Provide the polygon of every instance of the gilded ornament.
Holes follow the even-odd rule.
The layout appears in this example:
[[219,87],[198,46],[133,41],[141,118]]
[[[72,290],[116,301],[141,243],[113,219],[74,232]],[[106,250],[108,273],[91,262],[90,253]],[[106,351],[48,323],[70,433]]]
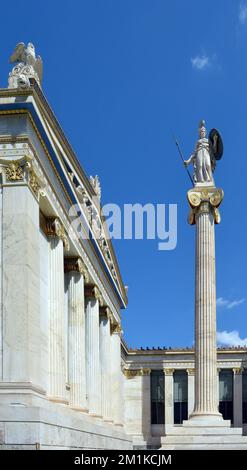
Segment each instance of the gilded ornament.
[[24,178],[24,173],[23,169],[18,162],[11,162],[7,168],[6,169],[6,180],[9,181],[22,181]]

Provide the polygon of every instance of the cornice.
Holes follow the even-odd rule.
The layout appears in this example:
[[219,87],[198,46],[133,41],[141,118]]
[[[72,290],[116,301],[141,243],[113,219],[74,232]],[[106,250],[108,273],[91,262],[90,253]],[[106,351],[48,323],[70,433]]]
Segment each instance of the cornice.
[[[75,169],[77,174],[81,179],[91,197],[97,197],[97,196],[73,150],[58,121],[45,96],[43,92],[33,79],[31,80],[32,86],[27,90],[11,89],[0,89],[0,97],[20,96],[32,96],[42,118],[47,122],[54,133],[58,141],[62,142],[66,155],[69,159],[70,162]],[[124,300],[125,305],[127,305],[128,301],[124,285],[122,279],[114,249],[110,238],[107,240],[109,248],[114,265],[117,274],[117,278],[120,283],[121,294]],[[102,218],[102,222],[106,219]]]

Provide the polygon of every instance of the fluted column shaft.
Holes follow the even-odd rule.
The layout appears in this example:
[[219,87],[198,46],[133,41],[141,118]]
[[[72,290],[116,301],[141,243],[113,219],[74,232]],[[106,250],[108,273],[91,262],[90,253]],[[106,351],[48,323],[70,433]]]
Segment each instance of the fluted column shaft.
[[91,415],[101,416],[101,373],[99,349],[99,300],[95,298],[87,298],[86,311],[86,372],[87,386],[88,408]]
[[63,241],[58,237],[55,236],[50,238],[50,320],[49,351],[49,374],[50,378],[49,383],[49,395],[54,399],[58,401],[65,401],[65,345],[64,343],[65,333],[64,296],[64,254]]
[[99,329],[100,337],[100,351],[101,373],[101,392],[102,414],[104,420],[110,421],[112,420],[111,413],[111,376],[111,349],[110,326],[110,320],[108,314],[104,312],[100,314],[100,331]]
[[215,269],[215,249],[214,226],[214,218],[213,209],[209,202],[202,202],[196,214],[196,281],[195,304],[195,404],[193,416],[200,415],[219,415],[218,409],[217,392],[217,360],[216,337],[216,292]]
[[84,279],[80,272],[71,271],[66,273],[68,289],[68,316],[69,338],[69,373],[70,395],[70,405],[75,408],[86,410],[86,370],[85,347],[85,322],[84,299]]
[[112,382],[111,391],[111,395],[112,413],[114,424],[122,425],[122,416],[121,409],[122,405],[121,400],[121,385],[120,387],[121,379],[121,330],[120,326],[116,326],[112,331],[111,338],[111,356],[112,360],[111,377],[111,384]]

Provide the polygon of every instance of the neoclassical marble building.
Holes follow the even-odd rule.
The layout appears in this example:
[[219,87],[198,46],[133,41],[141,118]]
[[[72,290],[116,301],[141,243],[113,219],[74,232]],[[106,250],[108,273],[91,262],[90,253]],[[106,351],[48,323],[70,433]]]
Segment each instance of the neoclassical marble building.
[[[116,257],[100,211],[100,186],[98,177],[88,179],[60,126],[40,87],[42,76],[41,58],[36,59],[31,46],[18,45],[12,57],[12,62],[19,61],[10,74],[9,88],[0,90],[0,158],[1,174],[0,209],[1,213],[0,234],[0,296],[0,449],[110,449],[159,448],[172,424],[179,427],[193,409],[194,397],[194,350],[188,349],[130,350],[122,339],[121,312],[127,305],[127,293],[121,277]],[[243,427],[247,420],[247,351],[243,348],[218,350],[219,392],[219,407],[225,418],[232,420],[232,427]],[[82,236],[78,237],[78,219]]]

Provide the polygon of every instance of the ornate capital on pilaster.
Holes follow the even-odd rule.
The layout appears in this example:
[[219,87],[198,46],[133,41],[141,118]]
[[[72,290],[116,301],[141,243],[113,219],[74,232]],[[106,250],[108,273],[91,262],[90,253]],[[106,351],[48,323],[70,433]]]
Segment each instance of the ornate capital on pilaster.
[[88,298],[94,299],[99,301],[100,308],[101,307],[103,307],[103,299],[102,295],[99,290],[97,286],[95,285],[87,285],[85,289],[85,297]]
[[223,190],[219,188],[211,187],[206,188],[202,187],[196,187],[188,191],[187,196],[190,207],[189,219],[188,220],[190,225],[195,224],[196,220],[196,216],[202,213],[208,213],[212,212],[214,216],[214,220],[216,224],[220,223],[220,215],[218,207],[219,207],[223,199],[224,195]]
[[45,220],[45,231],[47,235],[47,236],[60,238],[63,242],[66,251],[69,251],[70,247],[69,241],[64,228],[60,221],[57,217],[46,217]]
[[233,368],[233,371],[234,375],[238,375],[242,374],[242,368],[240,367],[236,368]]
[[187,375],[190,376],[194,376],[195,374],[195,369],[191,368],[187,369],[186,368]]
[[124,374],[127,379],[131,379],[136,377],[144,375],[142,373],[142,369],[124,369]]
[[16,182],[23,181],[24,179],[24,167],[22,163],[22,166],[18,160],[14,161],[11,161],[5,168],[5,173],[6,181],[9,182]]
[[89,276],[88,271],[85,265],[81,259],[82,258],[72,257],[66,257],[64,261],[64,268],[65,272],[78,272],[84,277],[85,283],[88,283],[89,281]]
[[119,334],[117,335],[121,336],[123,332],[121,326],[121,325],[114,321],[114,323],[111,322],[111,335],[115,334]]
[[165,376],[173,376],[174,370],[173,368],[165,368],[163,369]]
[[[32,155],[30,154],[28,149],[22,150],[23,154],[24,155],[17,159],[12,159],[0,158],[0,164],[2,168],[3,178],[3,183],[7,185],[12,184],[27,184],[37,199],[39,199],[40,194],[42,195],[44,187],[45,186],[41,175],[37,174],[39,173],[34,159]],[[20,149],[16,149],[15,151],[20,153]],[[11,151],[5,151],[6,155]]]
[[100,317],[104,317],[108,319],[107,320],[111,321],[112,317],[113,317],[113,315],[109,307],[105,306],[101,307],[100,308]]
[[142,375],[145,376],[149,376],[151,373],[151,369],[149,368],[143,368],[142,371]]

